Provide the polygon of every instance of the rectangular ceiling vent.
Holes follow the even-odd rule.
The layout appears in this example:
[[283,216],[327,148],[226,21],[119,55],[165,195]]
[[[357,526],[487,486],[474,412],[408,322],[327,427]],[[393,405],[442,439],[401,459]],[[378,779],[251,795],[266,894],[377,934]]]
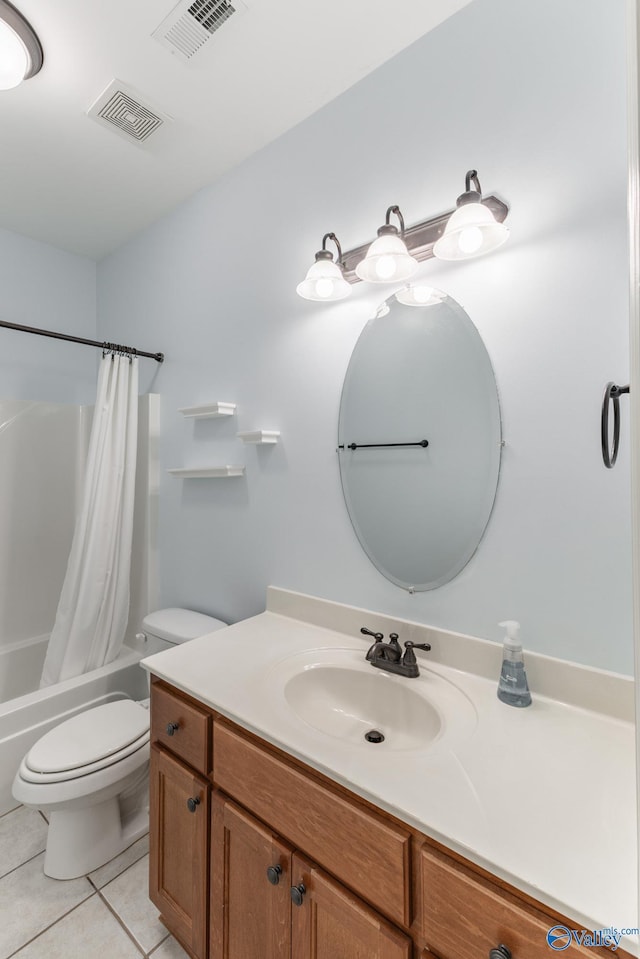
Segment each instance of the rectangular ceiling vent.
[[137,145],[146,145],[147,141],[156,135],[160,128],[171,122],[171,118],[142,100],[137,93],[118,80],[113,80],[87,111],[88,116]]
[[153,32],[152,36],[184,62],[189,62],[194,55],[200,52],[204,46],[219,29],[234,16],[245,12],[247,7],[239,0],[182,0]]

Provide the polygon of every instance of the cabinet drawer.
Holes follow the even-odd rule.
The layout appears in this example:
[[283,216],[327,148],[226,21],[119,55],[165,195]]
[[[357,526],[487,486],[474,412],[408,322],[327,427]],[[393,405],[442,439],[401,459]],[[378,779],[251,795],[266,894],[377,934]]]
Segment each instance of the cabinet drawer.
[[409,886],[410,839],[408,833],[344,798],[248,739],[240,732],[216,720],[214,727],[215,783],[278,833],[304,852],[390,918],[406,926],[410,925]]
[[207,775],[211,769],[211,714],[203,707],[199,707],[184,699],[179,692],[155,682],[151,689],[151,740],[160,743],[177,756],[203,774]]
[[[547,959],[554,953],[547,942],[547,931],[556,924],[555,920],[517,900],[501,888],[469,872],[452,859],[428,847],[422,847],[421,858],[423,909],[422,928],[424,942],[431,951],[443,959],[476,959],[480,956],[487,956],[491,949],[503,943],[509,949],[514,959]],[[581,947],[574,942],[562,952],[567,958],[584,959],[589,955],[594,959],[601,950]]]

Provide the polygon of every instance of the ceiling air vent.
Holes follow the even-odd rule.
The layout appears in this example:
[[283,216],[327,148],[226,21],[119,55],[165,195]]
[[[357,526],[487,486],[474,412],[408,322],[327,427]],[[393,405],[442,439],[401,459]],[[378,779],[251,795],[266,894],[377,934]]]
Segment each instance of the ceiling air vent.
[[171,122],[171,118],[145,102],[132,89],[114,79],[87,111],[88,116],[137,145],[146,145],[147,141],[154,136],[161,127]]
[[188,62],[196,54],[201,51],[203,47],[220,28],[235,15],[246,12],[246,6],[239,0],[182,0],[151,35],[184,62]]

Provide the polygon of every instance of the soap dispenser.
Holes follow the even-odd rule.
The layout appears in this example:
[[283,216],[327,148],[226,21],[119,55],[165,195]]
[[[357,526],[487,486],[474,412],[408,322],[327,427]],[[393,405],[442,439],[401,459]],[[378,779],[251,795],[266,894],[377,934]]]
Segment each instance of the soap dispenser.
[[519,637],[520,624],[516,621],[509,620],[498,624],[506,630],[504,641],[502,666],[497,693],[499,699],[506,704],[517,707],[525,707],[530,705],[532,700],[528,685],[524,663],[522,647]]

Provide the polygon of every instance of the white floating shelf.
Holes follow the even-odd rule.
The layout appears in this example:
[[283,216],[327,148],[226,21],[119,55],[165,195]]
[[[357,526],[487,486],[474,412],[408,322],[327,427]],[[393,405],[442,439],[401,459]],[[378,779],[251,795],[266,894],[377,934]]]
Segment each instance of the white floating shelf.
[[237,435],[243,442],[255,444],[274,444],[278,442],[280,435],[280,431],[257,430],[255,431],[250,431],[238,432]]
[[168,469],[168,473],[181,478],[205,478],[234,477],[243,476],[245,472],[245,466],[238,466],[229,465],[225,466],[194,468],[178,468]]
[[234,415],[236,411],[236,403],[217,402],[211,404],[178,409],[185,417],[200,418],[205,418],[222,417]]

